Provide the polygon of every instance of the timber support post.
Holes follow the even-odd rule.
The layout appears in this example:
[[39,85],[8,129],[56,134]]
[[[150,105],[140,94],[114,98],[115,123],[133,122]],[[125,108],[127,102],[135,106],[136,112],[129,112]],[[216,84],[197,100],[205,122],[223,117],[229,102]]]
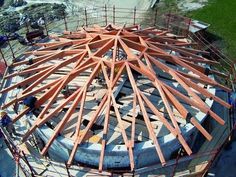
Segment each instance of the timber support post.
[[63,15],[65,27],[66,32],[68,29],[66,17],[66,15],[65,11],[63,11]]
[[113,6],[113,23],[115,26],[115,6]]
[[85,26],[88,27],[88,23],[87,19],[88,21],[87,16],[87,10],[86,7],[84,12],[85,14]]
[[188,36],[190,32],[190,28],[192,20],[193,19],[189,19],[188,26],[187,30],[186,37]]
[[47,37],[49,35],[48,31],[47,24],[45,16],[43,16],[44,24],[45,29]]
[[24,159],[27,165],[28,166],[32,177],[35,177],[32,166],[30,164],[24,152],[25,151],[21,151]]
[[69,168],[69,167],[67,163],[65,161],[65,165],[68,177],[73,177],[70,175]]
[[133,21],[133,25],[137,24],[136,23],[136,5],[134,8]]
[[170,19],[171,17],[171,11],[169,11],[168,16],[167,23],[167,27],[166,27],[169,32]]
[[104,8],[105,12],[105,24],[107,27],[107,7],[105,3],[105,10]]
[[156,7],[154,19],[154,22],[153,26],[156,26],[157,20],[157,9]]
[[7,41],[12,54],[13,60],[14,61],[15,60],[15,56],[14,51],[9,40],[8,35],[6,35],[7,37]]

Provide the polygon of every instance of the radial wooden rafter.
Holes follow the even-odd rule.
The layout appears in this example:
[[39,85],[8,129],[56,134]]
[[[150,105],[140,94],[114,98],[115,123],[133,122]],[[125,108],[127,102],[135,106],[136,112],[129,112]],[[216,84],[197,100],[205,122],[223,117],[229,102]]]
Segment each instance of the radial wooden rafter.
[[[200,95],[213,100],[230,109],[230,105],[199,85],[198,83],[211,85],[213,87],[218,87],[228,92],[231,90],[213,80],[206,74],[213,74],[223,77],[227,76],[215,70],[204,67],[207,65],[217,65],[217,62],[207,59],[200,55],[208,53],[194,48],[195,44],[183,39],[183,37],[171,35],[166,31],[157,30],[156,28],[141,29],[137,26],[119,28],[110,26],[102,28],[97,26],[93,28],[88,28],[75,32],[67,32],[62,36],[54,36],[54,42],[35,44],[40,47],[38,50],[25,52],[25,55],[34,55],[35,57],[30,61],[20,61],[12,64],[12,67],[24,66],[23,70],[17,71],[6,76],[6,78],[29,75],[22,81],[1,90],[1,94],[19,87],[25,87],[19,95],[14,99],[4,104],[1,108],[6,108],[23,99],[31,95],[42,93],[36,102],[36,107],[44,106],[41,112],[32,126],[24,136],[24,141],[38,127],[43,125],[64,108],[67,104],[71,103],[70,107],[61,121],[57,126],[53,134],[42,151],[42,155],[46,153],[54,140],[63,130],[71,116],[75,112],[76,106],[80,103],[75,135],[74,146],[69,157],[68,164],[70,165],[80,144],[84,141],[87,134],[100,115],[104,112],[103,138],[101,145],[101,150],[99,166],[99,170],[103,170],[103,164],[108,131],[109,121],[111,106],[114,108],[115,114],[126,146],[129,153],[131,171],[135,168],[133,147],[135,147],[134,136],[135,133],[136,109],[138,105],[143,114],[143,118],[158,155],[162,164],[165,165],[165,159],[149,118],[146,108],[149,108],[160,120],[169,131],[172,134],[177,138],[189,155],[193,153],[184,138],[178,123],[172,109],[173,106],[186,121],[194,125],[209,141],[213,138],[190,113],[179,100],[181,100],[209,115],[222,125],[224,124],[224,120],[214,113],[201,98]],[[133,101],[131,138],[128,139],[122,122],[122,118],[114,96],[114,88],[122,75],[126,75],[132,87],[134,95]],[[82,119],[87,90],[95,78],[100,72],[104,76],[107,92],[103,97],[81,136],[80,132]],[[134,71],[144,76],[149,79],[156,90],[158,91],[166,109],[170,120],[163,116],[157,108],[138,87],[135,80]],[[88,79],[83,86],[74,91],[71,95],[63,100],[60,104],[53,108],[52,107],[64,87],[76,77],[88,69],[92,70]],[[187,92],[187,96],[160,80],[155,67],[169,75],[173,79]],[[51,75],[56,72],[61,68],[69,64],[73,64],[73,69],[63,76],[42,86],[40,84]],[[16,121],[29,111],[29,108],[25,108],[13,119]],[[171,67],[165,63],[170,63],[181,68],[188,72],[181,71]],[[50,63],[53,59],[58,61],[56,65]],[[120,50],[125,57],[120,56]]]

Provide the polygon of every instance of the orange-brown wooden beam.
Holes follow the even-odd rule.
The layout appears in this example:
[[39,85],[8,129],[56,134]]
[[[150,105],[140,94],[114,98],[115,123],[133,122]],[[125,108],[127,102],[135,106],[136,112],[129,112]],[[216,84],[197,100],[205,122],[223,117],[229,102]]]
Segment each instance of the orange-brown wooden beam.
[[151,137],[153,142],[155,145],[156,150],[162,164],[163,165],[165,165],[166,164],[165,159],[161,150],[160,146],[158,142],[150,121],[148,117],[148,115],[145,108],[141,97],[137,87],[130,68],[128,64],[126,62],[126,68],[129,79],[133,90],[137,95],[138,101],[143,114],[144,120],[147,127],[149,133]]
[[62,131],[66,124],[69,119],[75,110],[78,105],[79,102],[81,101],[83,92],[86,92],[87,90],[88,85],[90,85],[94,78],[97,74],[99,72],[100,64],[102,62],[99,62],[94,69],[88,80],[76,97],[74,102],[73,102],[71,106],[64,117],[63,118],[59,125],[57,126],[55,131],[54,132],[54,133],[47,143],[43,150],[42,149],[42,154],[45,155],[45,154],[48,150],[50,146],[58,134],[59,133]]
[[[49,54],[37,57],[33,58],[32,61],[34,63],[39,61],[48,57],[50,57],[55,53],[49,53]],[[14,67],[19,66],[25,64],[30,64],[29,60],[22,60],[24,61],[20,61],[12,63],[11,66]]]
[[[80,133],[81,124],[83,115],[84,108],[86,97],[87,87],[86,87],[84,92],[83,93],[81,102],[80,107],[78,118],[77,122],[75,135],[76,139],[77,141],[78,140]],[[71,165],[77,150],[78,144],[78,143],[79,142],[75,141],[71,153],[67,162],[67,164],[70,166]]]
[[38,49],[38,51],[52,50],[64,47],[69,46],[71,46],[73,44],[72,41],[67,41],[69,42],[57,42],[57,43],[53,45],[47,46],[43,48]]
[[[192,152],[188,145],[181,134],[181,132],[175,118],[168,102],[165,94],[162,89],[160,85],[161,85],[161,84],[155,76],[155,80],[156,81],[152,82],[154,86],[158,89],[159,92],[162,97],[164,104],[167,110],[173,124],[178,134],[177,138],[178,138],[188,154],[191,154]],[[140,61],[139,64],[140,62],[140,67],[144,68],[145,69],[146,67],[143,63],[142,65]],[[146,71],[148,69],[147,67]],[[150,68],[149,68],[150,70],[152,69]]]
[[103,45],[99,50],[94,53],[94,56],[101,57],[103,56],[101,55],[104,55],[108,50],[109,52],[109,50],[114,44],[114,39],[110,39],[105,45],[104,43],[104,47]]
[[212,83],[214,82],[208,81],[206,80],[195,76],[191,74],[188,74],[180,71],[176,71],[187,78],[189,78],[193,80],[197,81],[201,83],[206,84],[220,88],[227,92],[231,92],[232,91],[231,89],[216,82]]
[[41,77],[42,76],[49,71],[52,67],[48,68],[38,73],[27,78],[22,81],[15,84],[9,87],[5,88],[0,91],[0,93],[4,93],[11,90],[16,88],[19,87],[23,87],[28,84],[32,84],[31,83],[36,81],[38,77]]
[[[53,95],[51,95],[51,97],[48,102],[47,104],[41,112],[38,117],[38,118],[42,118],[48,110],[51,105],[55,100],[56,98],[59,94],[63,87],[65,87],[73,78],[70,77],[70,74],[66,75],[68,76],[65,76],[63,80],[57,88],[56,86],[54,93],[53,91]],[[77,56],[73,57],[73,61],[75,58],[77,61],[77,58],[79,63],[82,62],[83,58],[83,54],[82,56],[80,55],[75,55]],[[63,63],[64,66],[64,64],[66,65],[67,63]],[[69,60],[68,62],[70,62]],[[76,65],[75,66],[76,68]]]
[[[92,117],[90,121],[85,129],[85,131],[83,135],[82,135],[78,141],[78,145],[79,144],[83,141],[87,134],[89,130],[97,119],[97,118],[100,113],[104,108],[105,104],[106,106],[107,95],[107,93],[102,99],[102,100],[99,105],[99,106],[96,111]],[[120,77],[125,67],[124,63],[120,68],[117,74],[116,74],[114,79],[112,83],[112,88],[115,88],[113,87],[117,84],[116,83]]]
[[52,52],[51,50],[51,53],[54,54],[46,57],[43,57],[41,60],[34,62],[34,60],[31,61],[34,63],[25,68],[26,70],[29,69],[35,68],[41,65],[42,64],[43,64],[49,61],[57,59],[62,58],[64,57],[63,52],[57,52],[59,51]]
[[[176,63],[181,66],[196,74],[201,78],[206,80],[207,81],[211,82],[213,84],[217,84],[217,82],[212,79],[211,79],[207,76],[196,69],[190,66],[182,61],[178,59],[178,57],[168,54],[164,51],[162,52],[165,56],[165,53],[168,57],[169,55],[171,59],[172,57],[173,62]],[[158,50],[161,51],[160,48],[157,47],[152,45],[153,44],[150,44],[153,48]],[[156,61],[154,60],[158,61],[156,59],[150,56],[149,57],[152,61]]]
[[112,96],[112,102],[115,112],[118,122],[118,126],[120,127],[123,139],[126,146],[129,152],[130,163],[131,171],[135,170],[134,169],[134,155],[133,155],[134,153],[132,148],[132,144],[128,141],[127,135],[125,131],[125,128],[124,128],[120,113],[119,112],[118,106],[117,104],[114,96],[112,92],[111,98]]
[[212,99],[217,102],[223,106],[227,107],[229,110],[232,106],[223,100],[209,92],[203,88],[201,87],[197,84],[193,82],[189,79],[187,79],[180,74],[176,73],[182,78],[182,81],[183,79],[185,83],[191,87],[196,90],[200,93],[208,98]]
[[188,154],[191,155],[192,153],[192,152],[188,145],[181,134],[179,133],[174,129],[173,128],[168,122],[159,112],[155,107],[147,98],[144,94],[140,92],[140,94],[147,105],[152,111],[155,115],[159,117],[159,118],[162,122],[170,131],[180,142]]
[[104,64],[102,62],[102,68],[103,74],[105,78],[105,81],[107,85],[108,89],[108,94],[107,92],[108,96],[106,106],[105,116],[103,128],[103,136],[102,141],[101,145],[102,144],[100,156],[99,163],[99,171],[101,172],[103,168],[103,164],[105,152],[105,148],[107,140],[108,129],[109,125],[110,114],[111,102],[112,86],[112,82],[113,78],[109,79],[107,74],[106,71]]
[[84,90],[82,91],[81,89],[81,91],[76,97],[69,109],[66,113],[62,120],[60,122],[56,127],[54,131],[52,136],[50,137],[48,141],[44,147],[41,152],[42,155],[46,155],[45,154],[48,150],[58,134],[60,133],[65,126],[67,122],[75,110],[78,105],[79,101],[80,102],[82,94]]
[[[72,100],[75,99],[76,95],[80,92],[80,89],[79,89],[71,95],[58,106],[51,112],[45,117],[41,119],[37,119],[27,132],[25,133],[22,139],[22,142],[26,141],[30,134],[32,134],[33,130],[34,132],[36,128],[44,124],[45,123],[54,116],[57,115],[58,111],[60,110],[67,104]],[[40,105],[46,101],[48,99],[41,99],[44,98],[44,95],[40,97],[42,98],[40,99],[36,102],[36,105],[38,101],[39,102],[41,103],[37,105]],[[52,94],[52,92],[48,92],[45,94]],[[53,91],[52,89],[51,91]]]
[[[56,108],[50,113],[54,113],[52,114],[50,114],[36,122],[34,126],[33,126],[29,132],[27,132],[23,139],[26,140],[28,136],[29,136],[31,132],[35,130],[37,126],[40,126],[50,119],[51,119],[54,114],[55,114],[65,106],[68,102],[74,98],[75,94],[72,94],[71,96],[66,99],[63,103]],[[55,91],[53,89],[57,87],[54,87],[54,88],[44,94],[36,103],[36,105],[40,106],[43,103],[50,98],[53,94],[54,93],[50,93]],[[77,73],[77,74],[91,67],[92,67],[98,63],[93,63],[76,71]],[[80,93],[80,89],[76,91],[78,91],[79,94]],[[72,76],[75,77],[76,77],[76,75]],[[77,92],[73,92],[76,93],[77,93]]]
[[131,125],[132,123],[131,128],[131,138],[132,148],[134,148],[135,136],[135,131],[136,117],[136,113],[137,115],[136,111],[137,101],[137,97],[135,93],[134,94],[133,102],[132,117],[132,121]]
[[208,114],[218,122],[219,124],[224,125],[225,121],[216,114],[210,110],[211,109],[204,104],[199,104],[188,97],[179,92],[166,84],[165,85],[169,90],[171,92],[175,95],[183,100],[190,105],[191,105],[197,108],[201,111],[205,113],[206,114]]
[[[164,83],[160,82],[158,83],[160,84],[162,88],[163,86],[163,91],[164,91],[167,97],[170,101],[175,107],[181,115],[182,115],[184,119],[187,119],[187,116],[191,114],[186,110],[186,109],[174,96],[163,84]],[[201,125],[193,116],[190,120],[190,122],[205,136],[209,141],[213,138],[211,136]],[[148,58],[146,57],[145,56],[146,60],[146,61],[150,69],[154,72],[150,62]]]
[[52,66],[53,65],[46,65],[48,66],[44,66],[36,68],[25,70],[13,73],[6,76],[3,78],[7,79],[11,77],[18,76],[20,76],[28,74],[36,73],[40,71],[44,70]]

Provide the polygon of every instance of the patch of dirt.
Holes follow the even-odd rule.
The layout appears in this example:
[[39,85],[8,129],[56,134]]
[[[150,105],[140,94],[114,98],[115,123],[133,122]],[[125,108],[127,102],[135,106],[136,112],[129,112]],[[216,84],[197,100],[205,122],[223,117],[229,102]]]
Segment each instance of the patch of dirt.
[[186,12],[187,11],[191,11],[199,9],[203,7],[207,4],[208,0],[179,0],[177,5],[179,9]]

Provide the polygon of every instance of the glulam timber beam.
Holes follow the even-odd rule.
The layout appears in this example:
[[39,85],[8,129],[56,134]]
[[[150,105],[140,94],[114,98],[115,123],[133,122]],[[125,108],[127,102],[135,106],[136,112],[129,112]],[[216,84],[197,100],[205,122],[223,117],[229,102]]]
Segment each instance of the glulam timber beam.
[[135,83],[135,81],[132,74],[131,70],[128,64],[126,64],[127,73],[131,84],[133,89],[137,96],[140,107],[142,111],[145,123],[147,127],[149,133],[151,137],[153,142],[155,145],[156,150],[162,164],[164,166],[166,163],[164,156],[161,150],[160,146],[158,142],[150,121],[145,108],[143,102],[143,101],[140,95],[140,92],[138,92],[138,89]]
[[[217,82],[208,75],[216,75],[226,79],[227,75],[207,66],[220,64],[218,62],[202,57],[210,53],[195,48],[196,44],[182,36],[176,36],[165,30],[159,30],[153,27],[142,29],[137,25],[120,27],[109,25],[102,27],[96,25],[90,28],[83,28],[75,32],[66,31],[62,36],[55,36],[51,43],[39,43],[36,50],[25,52],[26,59],[12,64],[13,71],[4,78],[9,79],[20,76],[23,80],[2,89],[0,93],[8,93],[19,87],[19,94],[11,100],[2,105],[3,110],[21,101],[29,96],[37,95],[36,108],[42,109],[40,113],[28,131],[24,134],[23,141],[27,139],[34,131],[59,114],[66,106],[70,105],[65,114],[53,130],[54,132],[41,152],[44,156],[58,135],[62,133],[75,112],[77,117],[73,137],[73,145],[67,162],[68,166],[72,165],[76,153],[86,138],[93,125],[101,121],[102,126],[101,149],[97,166],[100,172],[104,169],[108,143],[108,137],[111,119],[116,118],[118,127],[129,157],[130,170],[135,171],[135,135],[138,127],[137,114],[143,115],[143,123],[151,140],[162,165],[166,164],[165,157],[155,129],[151,120],[153,116],[176,138],[190,156],[192,152],[179,125],[183,122],[190,123],[200,131],[209,142],[213,137],[190,112],[196,110],[207,114],[222,125],[225,123],[223,119],[211,110],[209,106],[202,100],[206,98],[212,99],[227,108],[231,108],[230,104],[211,93],[203,86],[217,87],[227,92],[232,90]],[[130,93],[133,97],[130,102],[130,117],[129,124],[131,129],[129,138],[118,98],[116,96],[116,89],[122,78],[129,78],[124,82],[129,82]],[[104,84],[97,84],[107,91],[97,102],[96,109],[91,112],[88,124],[82,130],[82,123],[85,118],[86,102],[91,98],[90,87],[96,85],[94,80],[101,75]],[[152,99],[150,94],[143,90],[139,82],[140,74],[150,88],[157,93],[164,111],[157,104],[158,100]],[[61,91],[71,84],[74,91],[68,96],[62,97]],[[19,120],[31,109],[27,107],[12,119],[14,123]],[[77,87],[73,86],[78,80],[81,85]],[[168,84],[173,82],[173,86]],[[79,80],[81,75],[83,79]]]

